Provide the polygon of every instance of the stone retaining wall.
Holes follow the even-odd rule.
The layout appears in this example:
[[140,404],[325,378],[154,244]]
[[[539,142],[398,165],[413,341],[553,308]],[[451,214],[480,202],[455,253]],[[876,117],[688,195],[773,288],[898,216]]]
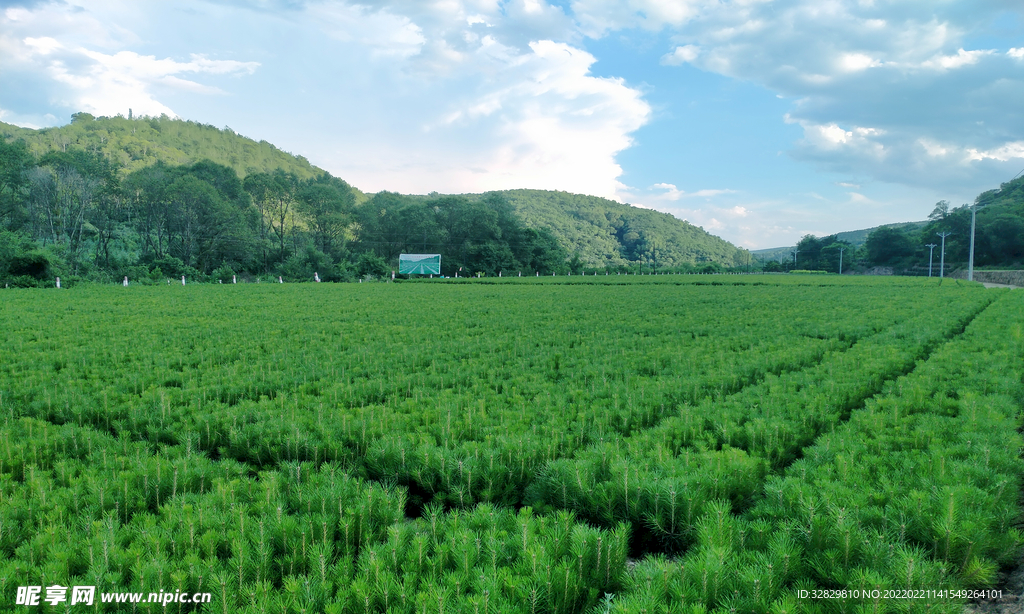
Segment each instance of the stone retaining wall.
[[[990,271],[974,270],[974,281],[1012,285],[1024,287],[1024,270]],[[967,279],[967,269],[961,269],[951,272],[946,276],[958,279]]]

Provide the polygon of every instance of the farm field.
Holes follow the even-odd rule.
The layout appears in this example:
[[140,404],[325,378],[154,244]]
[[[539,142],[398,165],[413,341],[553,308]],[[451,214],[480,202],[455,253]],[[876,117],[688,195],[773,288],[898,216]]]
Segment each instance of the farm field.
[[[966,601],[955,593],[912,599],[875,598],[869,591],[991,589],[1021,555],[1021,412],[1024,401],[1024,294],[945,280],[811,276],[601,276],[376,284],[212,285],[3,290],[0,300],[0,611],[464,613],[958,612]],[[98,591],[212,593],[207,604],[68,604],[13,605],[19,587],[96,586]],[[867,599],[801,599],[800,590],[867,590]]]

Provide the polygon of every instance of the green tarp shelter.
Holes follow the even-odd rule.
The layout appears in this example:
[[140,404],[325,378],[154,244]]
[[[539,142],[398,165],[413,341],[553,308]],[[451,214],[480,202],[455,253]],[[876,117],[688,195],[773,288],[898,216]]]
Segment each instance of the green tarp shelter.
[[404,274],[435,274],[440,275],[440,266],[441,258],[440,254],[401,254],[399,260],[399,273]]

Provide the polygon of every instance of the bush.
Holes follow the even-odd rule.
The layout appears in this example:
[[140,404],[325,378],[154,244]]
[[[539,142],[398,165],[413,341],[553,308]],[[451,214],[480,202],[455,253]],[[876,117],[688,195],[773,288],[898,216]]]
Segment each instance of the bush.
[[386,278],[390,270],[387,265],[384,259],[371,252],[363,252],[359,257],[356,263],[356,273],[359,278]]
[[290,281],[313,281],[315,273],[323,281],[339,281],[340,278],[336,266],[331,257],[312,246],[307,246],[306,248],[293,254],[279,266],[278,271],[283,278]]
[[162,271],[161,276],[175,277],[180,278],[186,268],[184,262],[179,259],[172,256],[166,256],[161,258],[155,259],[150,262],[150,266]]
[[211,281],[215,281],[223,283],[232,283],[234,277],[236,273],[228,264],[223,264],[211,273]]

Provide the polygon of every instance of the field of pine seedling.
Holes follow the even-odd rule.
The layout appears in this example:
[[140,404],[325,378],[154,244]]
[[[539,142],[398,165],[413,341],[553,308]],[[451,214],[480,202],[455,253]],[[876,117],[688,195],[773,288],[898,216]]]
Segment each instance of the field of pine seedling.
[[[212,285],[0,290],[0,611],[420,614],[658,614],[844,612],[959,612],[966,601],[955,596],[912,599],[872,598],[874,589],[960,590],[998,587],[1002,573],[1018,564],[1024,540],[1021,529],[1024,294],[945,280],[738,276],[658,276],[432,281],[383,284]],[[18,586],[97,586],[97,591],[212,592],[210,604],[15,605]],[[830,600],[799,597],[816,589],[868,591],[868,598]]]

